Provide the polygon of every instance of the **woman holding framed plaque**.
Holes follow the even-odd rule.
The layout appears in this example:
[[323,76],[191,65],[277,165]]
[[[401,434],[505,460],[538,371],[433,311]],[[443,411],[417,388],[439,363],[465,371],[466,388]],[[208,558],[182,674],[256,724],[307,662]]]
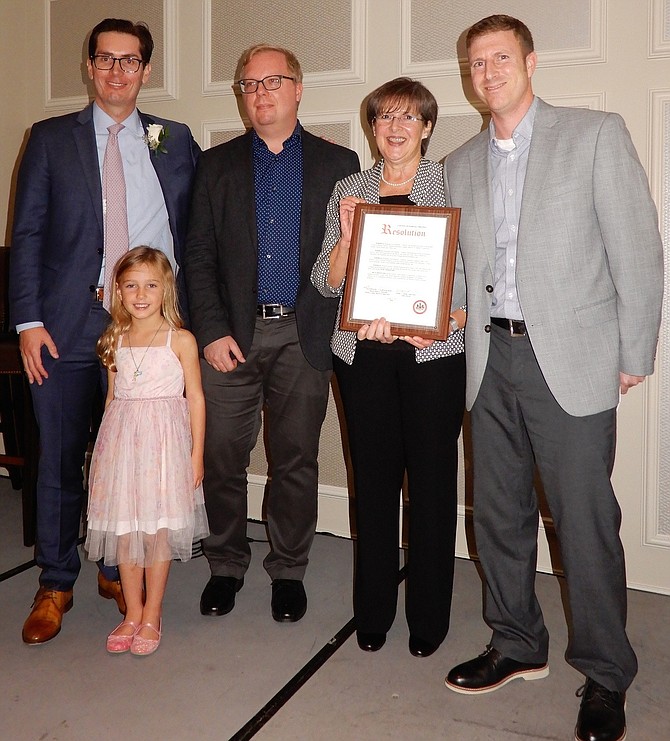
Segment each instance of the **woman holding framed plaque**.
[[[459,258],[454,277],[449,325],[452,333],[444,340],[427,340],[417,336],[399,336],[391,332],[391,324],[381,316],[360,327],[357,332],[340,329],[340,314],[330,343],[347,426],[354,480],[357,542],[354,605],[358,644],[362,650],[375,651],[382,647],[396,614],[398,582],[398,520],[401,487],[407,475],[409,507],[406,614],[410,632],[409,649],[414,656],[428,656],[438,648],[448,632],[452,592],[456,525],[458,442],[464,407],[465,368],[463,339],[465,287]],[[356,203],[390,204],[400,206],[445,207],[442,166],[423,158],[437,118],[437,101],[422,83],[403,77],[385,83],[369,95],[365,111],[381,157],[373,168],[338,181],[328,205],[323,248],[312,270],[312,282],[323,296],[343,299]],[[403,275],[402,255],[411,250],[399,249],[394,255],[398,275]]]

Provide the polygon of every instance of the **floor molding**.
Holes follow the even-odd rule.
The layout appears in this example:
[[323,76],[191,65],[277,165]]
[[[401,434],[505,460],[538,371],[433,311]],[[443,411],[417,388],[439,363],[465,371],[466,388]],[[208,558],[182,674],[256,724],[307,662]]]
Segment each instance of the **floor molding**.
[[[349,500],[347,488],[319,485],[319,494],[317,531],[347,538],[351,537],[349,517]],[[248,475],[248,517],[254,520],[263,521],[263,501],[267,477],[256,475]],[[457,529],[456,556],[462,558],[470,558],[465,526],[466,522],[466,507],[459,504],[457,515],[458,520]],[[549,548],[543,525],[540,521],[540,531],[538,539],[538,563],[537,570],[544,573],[553,573]]]

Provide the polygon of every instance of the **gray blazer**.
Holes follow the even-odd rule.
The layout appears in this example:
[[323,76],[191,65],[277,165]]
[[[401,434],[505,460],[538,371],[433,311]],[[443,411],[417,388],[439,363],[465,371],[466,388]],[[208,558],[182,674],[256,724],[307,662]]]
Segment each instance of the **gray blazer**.
[[[534,352],[549,388],[561,407],[572,416],[586,416],[617,406],[619,398],[619,372],[642,376],[652,374],[660,321],[663,286],[663,254],[656,213],[645,174],[622,118],[617,114],[581,109],[553,107],[538,99],[519,223],[516,279],[520,303]],[[487,129],[453,152],[445,161],[445,192],[448,204],[461,208],[460,246],[465,266],[468,312],[466,340],[468,410],[475,402],[488,359],[495,244],[489,166],[489,133]]]

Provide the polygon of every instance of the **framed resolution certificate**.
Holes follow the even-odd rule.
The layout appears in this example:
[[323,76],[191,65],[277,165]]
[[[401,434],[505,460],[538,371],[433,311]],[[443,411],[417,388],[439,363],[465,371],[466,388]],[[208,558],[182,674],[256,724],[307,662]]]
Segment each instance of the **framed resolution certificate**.
[[427,339],[445,340],[449,333],[449,322],[461,209],[360,203],[355,208],[340,324],[341,329],[354,331],[376,318],[383,317],[392,324],[392,334],[400,336],[417,336]]

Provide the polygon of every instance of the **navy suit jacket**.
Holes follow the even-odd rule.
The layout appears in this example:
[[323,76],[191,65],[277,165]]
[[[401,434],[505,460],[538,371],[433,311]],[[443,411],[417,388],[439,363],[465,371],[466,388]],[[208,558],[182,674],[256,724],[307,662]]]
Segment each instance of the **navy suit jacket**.
[[[252,136],[250,132],[204,152],[199,162],[194,187],[185,263],[192,327],[201,348],[225,336],[233,336],[245,357],[249,352],[254,334],[257,305],[257,241]],[[308,362],[320,371],[333,367],[329,342],[334,326],[337,302],[322,297],[310,282],[311,269],[321,249],[325,228],[326,207],[336,182],[360,169],[358,157],[353,151],[326,141],[302,129],[303,177],[300,246],[300,284],[295,310],[301,348]]]
[[[83,327],[90,310],[92,298],[90,286],[97,284],[101,268],[104,242],[102,196],[97,149],[91,104],[81,112],[48,119],[34,125],[19,169],[12,243],[10,251],[10,317],[12,325],[41,320],[50,334],[63,358]],[[165,142],[168,152],[150,155],[165,198],[173,240],[176,260],[180,264],[186,236],[191,189],[200,150],[187,125],[139,114],[145,129],[152,122],[169,127],[169,137]],[[46,370],[54,363],[48,353],[43,353]]]

